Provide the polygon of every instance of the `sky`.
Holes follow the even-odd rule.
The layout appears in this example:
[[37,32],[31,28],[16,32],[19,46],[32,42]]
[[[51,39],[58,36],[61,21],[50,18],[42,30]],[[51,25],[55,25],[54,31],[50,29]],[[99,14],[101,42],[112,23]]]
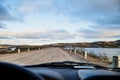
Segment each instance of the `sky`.
[[4,44],[23,45],[41,45],[45,44],[62,43],[66,43],[85,42],[104,41],[108,41],[119,40],[120,38],[120,0],[0,0],[0,44]]

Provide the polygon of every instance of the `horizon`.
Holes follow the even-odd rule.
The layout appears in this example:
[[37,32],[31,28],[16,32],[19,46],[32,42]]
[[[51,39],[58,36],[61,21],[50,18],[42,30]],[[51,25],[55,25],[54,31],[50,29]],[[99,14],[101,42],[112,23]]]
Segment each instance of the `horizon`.
[[69,3],[68,0],[0,0],[0,44],[19,45],[42,45],[58,43],[68,43],[87,42],[108,41],[112,41],[119,40],[120,38],[120,19],[119,21],[120,15],[120,1],[118,0],[102,0],[98,1],[94,0],[69,0]]
[[75,42],[71,43],[73,42],[69,43],[66,42],[62,43],[57,43],[45,44],[39,44],[35,45],[37,44],[32,45],[28,44],[0,44],[0,46],[5,46],[3,45],[9,46],[13,45],[14,46],[42,46],[47,45],[60,44],[70,44],[83,43],[89,43],[102,42],[109,42],[120,41],[120,40],[112,40],[110,41],[97,41],[85,42]]

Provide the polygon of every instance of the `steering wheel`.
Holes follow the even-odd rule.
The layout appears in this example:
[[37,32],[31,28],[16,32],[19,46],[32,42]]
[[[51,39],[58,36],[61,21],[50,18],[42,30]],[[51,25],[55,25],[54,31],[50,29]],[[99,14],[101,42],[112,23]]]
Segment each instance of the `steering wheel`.
[[44,78],[43,77],[32,72],[27,69],[26,69],[23,67],[13,64],[4,62],[0,62],[0,80],[44,80]]

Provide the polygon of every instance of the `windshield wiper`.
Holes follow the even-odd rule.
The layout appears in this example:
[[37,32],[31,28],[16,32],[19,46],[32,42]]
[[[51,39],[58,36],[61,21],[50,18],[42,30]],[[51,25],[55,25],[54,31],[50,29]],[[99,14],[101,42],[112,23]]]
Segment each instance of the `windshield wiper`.
[[107,68],[99,65],[98,65],[90,63],[84,62],[80,62],[68,61],[64,61],[62,62],[53,62],[40,64],[36,65],[32,65],[26,66],[24,67],[68,67],[81,66],[92,66],[96,68],[96,69],[99,68]]

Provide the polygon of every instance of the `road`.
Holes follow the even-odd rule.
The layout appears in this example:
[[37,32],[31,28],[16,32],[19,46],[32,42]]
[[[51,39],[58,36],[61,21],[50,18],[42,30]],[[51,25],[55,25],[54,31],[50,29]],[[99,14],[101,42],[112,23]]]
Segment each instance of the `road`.
[[0,57],[0,61],[3,61],[13,63],[20,65],[24,65],[37,64],[49,62],[54,62],[58,61],[56,62],[61,61],[74,61],[83,62],[84,60],[80,58],[75,58],[75,56],[73,55],[71,55],[68,53],[59,48],[48,48],[40,50],[25,52],[20,53],[8,54],[1,54]]

